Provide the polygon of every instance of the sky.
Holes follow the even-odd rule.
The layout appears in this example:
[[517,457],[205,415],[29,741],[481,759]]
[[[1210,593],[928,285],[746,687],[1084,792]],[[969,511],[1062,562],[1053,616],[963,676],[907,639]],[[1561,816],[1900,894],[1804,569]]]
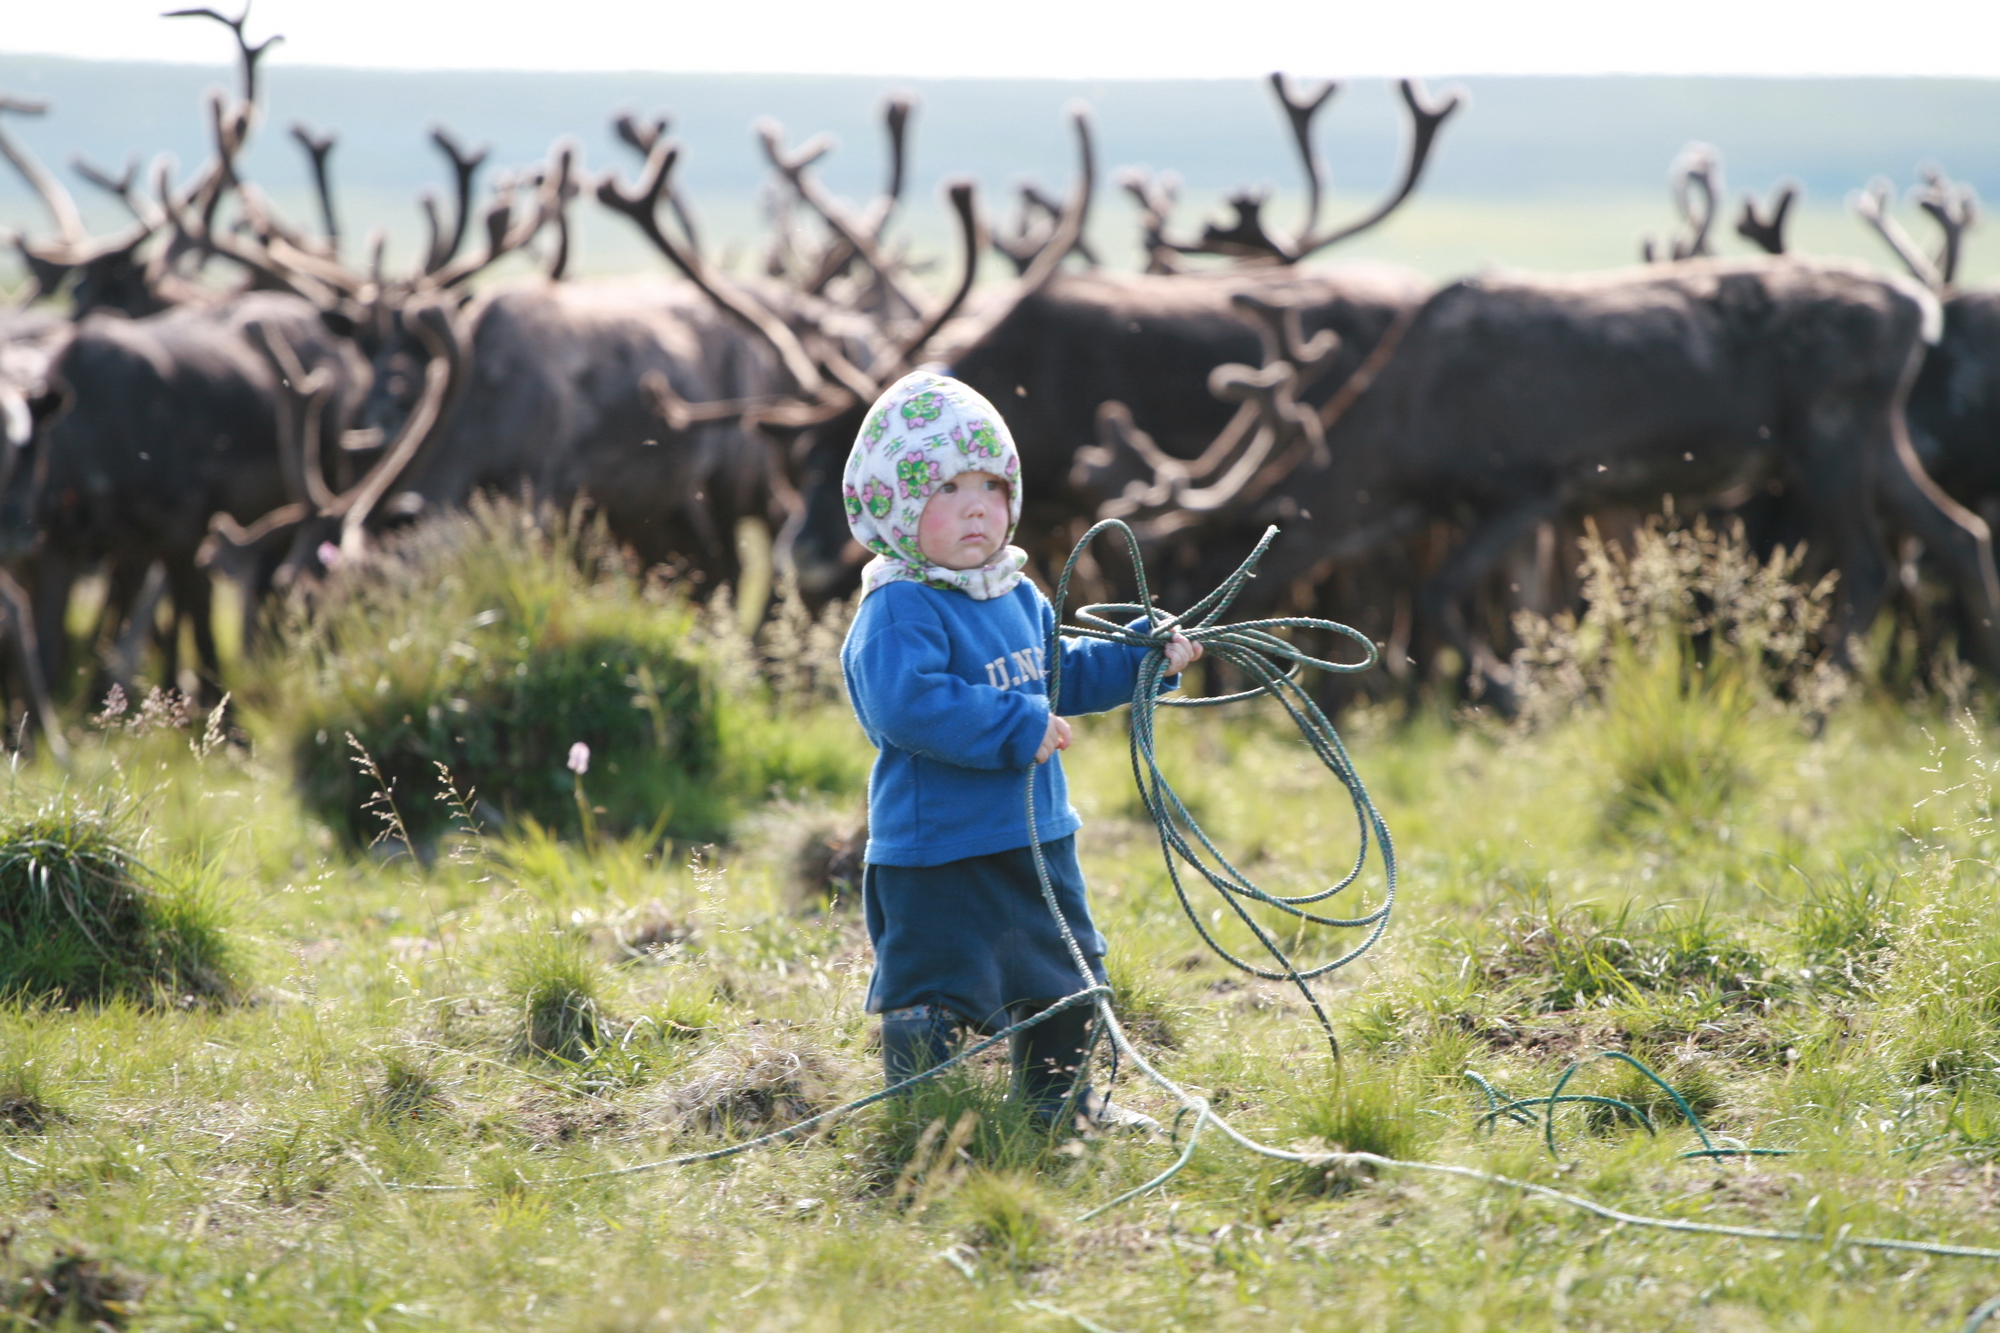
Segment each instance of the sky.
[[[1589,74],[1914,75],[2000,78],[2000,0],[1928,0],[1907,9],[1842,0],[1251,0],[1199,5],[1177,0],[693,0],[256,0],[249,26],[251,39],[282,32],[274,62],[365,67],[855,74],[887,77],[1238,78],[1281,68],[1302,75]],[[211,23],[157,17],[173,0],[8,0],[0,52],[214,64],[230,54],[226,34]],[[240,0],[216,0],[232,14]]]

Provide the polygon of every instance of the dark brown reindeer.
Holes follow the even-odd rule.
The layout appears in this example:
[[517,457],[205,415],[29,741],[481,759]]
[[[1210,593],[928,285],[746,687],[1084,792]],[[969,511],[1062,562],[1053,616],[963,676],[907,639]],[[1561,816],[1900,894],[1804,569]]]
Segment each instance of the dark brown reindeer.
[[[183,186],[157,172],[157,203],[139,189],[136,162],[118,179],[80,162],[83,177],[117,195],[135,217],[131,229],[105,242],[82,235],[75,205],[53,176],[20,146],[7,142],[5,154],[43,200],[59,227],[57,241],[17,241],[29,265],[32,297],[67,289],[79,317],[50,361],[29,437],[12,441],[0,506],[0,543],[25,562],[34,590],[40,657],[54,672],[63,660],[63,613],[75,575],[102,561],[111,563],[107,623],[130,611],[150,621],[153,605],[137,600],[142,586],[171,586],[175,601],[174,629],[164,637],[171,677],[179,627],[192,619],[206,669],[214,666],[206,626],[207,586],[191,571],[191,548],[165,534],[172,528],[206,524],[206,509],[187,520],[166,515],[177,499],[199,506],[214,495],[214,468],[243,462],[250,470],[233,497],[255,505],[257,458],[237,456],[246,445],[255,454],[256,420],[234,416],[243,399],[224,388],[191,414],[182,395],[230,359],[217,348],[241,332],[240,297],[204,289],[198,269],[224,248],[205,243],[225,202],[240,186],[234,164],[256,116],[257,60],[271,43],[248,44],[240,20],[222,19],[234,32],[241,60],[242,99],[212,94],[208,109],[217,154]],[[290,313],[311,316],[301,301]],[[165,577],[148,580],[149,566]]]
[[[1847,263],[1771,258],[1703,261],[1571,278],[1500,274],[1448,285],[1426,303],[1372,385],[1319,419],[1325,449],[1282,408],[1287,376],[1265,372],[1259,425],[1217,469],[1227,485],[1199,488],[1160,468],[1144,511],[1154,540],[1199,536],[1202,561],[1192,581],[1205,587],[1268,521],[1285,527],[1259,573],[1264,595],[1378,553],[1435,520],[1459,525],[1467,534],[1424,587],[1416,605],[1419,642],[1450,642],[1471,662],[1480,657],[1461,619],[1460,598],[1541,523],[1613,506],[1651,507],[1667,494],[1693,505],[1722,503],[1776,480],[1793,499],[1819,564],[1841,572],[1836,644],[1868,627],[1886,592],[1891,565],[1883,520],[1918,536],[1937,554],[1974,619],[1967,651],[1988,671],[2000,668],[1999,595],[1986,525],[1940,495],[1916,461],[1902,426],[1902,406],[1939,313],[1927,292]],[[1282,368],[1301,379],[1313,369],[1303,348],[1284,345]],[[1270,467],[1234,467],[1268,433]]]

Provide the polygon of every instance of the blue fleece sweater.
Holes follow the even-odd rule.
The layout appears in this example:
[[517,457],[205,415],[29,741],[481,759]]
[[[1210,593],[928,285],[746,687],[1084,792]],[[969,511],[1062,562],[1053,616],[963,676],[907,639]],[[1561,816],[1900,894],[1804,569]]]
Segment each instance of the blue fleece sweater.
[[[1023,778],[1048,728],[1047,653],[1055,613],[1041,591],[1025,578],[1008,594],[985,600],[908,581],[888,583],[864,597],[841,654],[846,685],[862,729],[880,752],[870,778],[868,862],[885,865],[926,866],[1028,846]],[[1093,639],[1063,639],[1061,715],[1104,711],[1128,703],[1146,650]],[[1058,754],[1036,768],[1037,835],[1043,842],[1064,837],[1079,829]]]

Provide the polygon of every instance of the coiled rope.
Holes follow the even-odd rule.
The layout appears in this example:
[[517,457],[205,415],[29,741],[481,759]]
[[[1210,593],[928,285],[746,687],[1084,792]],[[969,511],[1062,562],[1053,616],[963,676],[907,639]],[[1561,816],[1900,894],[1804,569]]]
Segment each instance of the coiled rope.
[[[1137,576],[1140,602],[1082,607],[1075,634],[1161,650],[1177,629],[1256,682],[1255,688],[1207,699],[1157,699],[1165,671],[1164,652],[1151,652],[1141,666],[1134,693],[1131,738],[1134,779],[1160,833],[1163,853],[1182,908],[1208,947],[1242,971],[1298,985],[1332,1044],[1333,1030],[1309,983],[1355,961],[1379,940],[1388,922],[1397,882],[1393,843],[1329,720],[1296,682],[1304,665],[1336,672],[1362,671],[1376,661],[1374,646],[1357,631],[1332,621],[1300,617],[1268,619],[1226,626],[1215,623],[1241,593],[1278,530],[1270,527],[1247,559],[1220,587],[1178,617],[1152,607],[1136,537],[1123,522],[1111,519],[1093,526],[1077,543],[1058,583],[1057,630],[1072,575],[1092,540],[1109,529],[1123,534]],[[1362,840],[1353,869],[1339,883],[1317,894],[1289,898],[1262,892],[1208,840],[1162,774],[1155,759],[1155,708],[1216,706],[1268,695],[1279,700],[1321,760],[1350,793]],[[1216,1114],[1207,1099],[1177,1083],[1153,1066],[1125,1033],[1059,905],[1036,833],[1033,770],[1026,775],[1027,820],[1040,889],[1081,978],[1080,989],[906,1080],[737,1144],[609,1169],[522,1181],[531,1187],[568,1185],[720,1160],[808,1136],[824,1124],[932,1081],[1057,1014],[1086,1003],[1096,1010],[1091,1045],[1107,1036],[1114,1050],[1193,1119],[1178,1157],[1156,1176],[1077,1217],[1081,1224],[1163,1186],[1188,1165],[1209,1126],[1257,1157],[1310,1167],[1387,1169],[1446,1176],[1533,1195],[1621,1225],[1679,1233],[2000,1260],[2000,1249],[1833,1233],[1726,1225],[1628,1213],[1564,1191],[1473,1167],[1387,1157],[1370,1152],[1285,1150],[1250,1138]],[[1302,970],[1242,905],[1246,899],[1319,925],[1369,928],[1369,933],[1344,955]],[[1193,866],[1217,889],[1278,965],[1271,970],[1237,957],[1215,938],[1195,910],[1176,866],[1177,858]],[[1383,902],[1375,910],[1350,918],[1324,917],[1301,910],[1353,886],[1364,868],[1370,835],[1380,849],[1386,878]],[[1490,1103],[1483,1125],[1503,1117],[1524,1120],[1529,1106],[1546,1105],[1551,1152],[1554,1107],[1583,1099],[1626,1107],[1651,1126],[1639,1109],[1617,1099],[1562,1095],[1577,1062],[1547,1099],[1507,1100],[1476,1076]],[[1349,637],[1367,651],[1361,663],[1336,663],[1314,658],[1272,632],[1278,629],[1309,630]],[[1640,1066],[1669,1092],[1696,1127],[1705,1149],[1684,1156],[1738,1156],[1747,1151],[1714,1144],[1677,1091]],[[482,1187],[469,1184],[412,1185],[384,1181],[383,1188],[419,1192],[468,1192]],[[1051,707],[1060,699],[1060,641],[1049,645]],[[1147,621],[1148,629],[1132,629],[1113,617]]]

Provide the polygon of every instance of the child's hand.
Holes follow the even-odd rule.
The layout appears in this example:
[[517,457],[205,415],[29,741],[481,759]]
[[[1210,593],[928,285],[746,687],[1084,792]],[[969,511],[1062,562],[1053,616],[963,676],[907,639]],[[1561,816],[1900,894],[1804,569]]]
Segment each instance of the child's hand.
[[1163,649],[1170,674],[1179,674],[1203,656],[1203,645],[1188,639],[1183,633],[1175,632]]
[[1034,763],[1039,764],[1045,762],[1058,751],[1067,749],[1071,743],[1072,731],[1066,720],[1051,713],[1047,731],[1034,757]]

